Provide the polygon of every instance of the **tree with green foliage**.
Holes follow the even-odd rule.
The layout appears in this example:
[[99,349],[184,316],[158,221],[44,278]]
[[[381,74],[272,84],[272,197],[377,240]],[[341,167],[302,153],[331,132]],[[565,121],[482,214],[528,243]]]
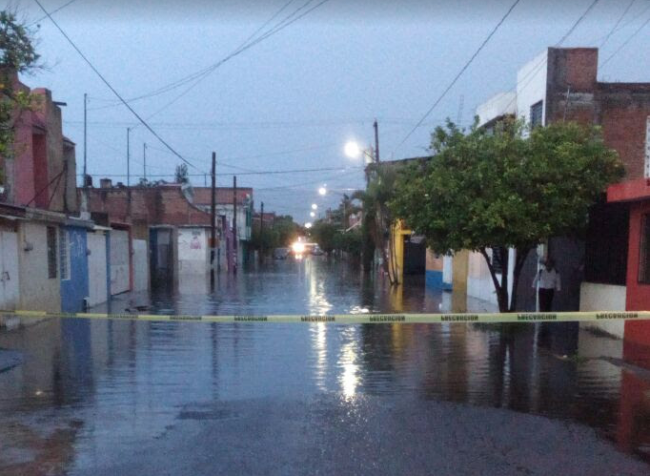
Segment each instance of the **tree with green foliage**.
[[341,232],[338,225],[321,220],[315,222],[310,230],[310,234],[312,238],[319,246],[323,251],[329,254],[336,248],[336,237]]
[[189,183],[189,175],[188,168],[186,164],[180,164],[176,166],[175,173],[175,183],[181,184],[185,184]]
[[[364,216],[362,228],[366,237],[369,237],[374,244],[375,249],[379,249],[382,255],[383,268],[392,284],[397,283],[396,272],[386,250],[391,238],[390,231],[390,226],[393,222],[392,209],[387,205],[394,197],[398,168],[389,163],[384,163],[375,166],[370,172],[370,180],[365,191],[357,191],[351,197],[361,201]],[[364,265],[369,262],[367,255],[375,251],[364,245]],[[363,242],[368,243],[367,238]]]
[[[18,21],[14,13],[5,10],[0,12],[0,157],[9,158],[14,155],[15,122],[22,110],[34,107],[34,98],[31,94],[15,88],[14,77],[15,73],[29,73],[40,67],[38,62],[40,58],[35,49],[35,42],[33,34],[23,22]],[[0,181],[4,181],[4,170],[0,170]]]
[[[425,236],[430,247],[440,253],[451,253],[465,249],[479,252],[485,259],[491,275],[501,312],[515,311],[517,307],[516,292],[522,267],[531,249],[555,236],[569,236],[582,230],[586,225],[589,207],[599,200],[608,185],[620,179],[625,173],[616,153],[604,145],[600,129],[571,123],[559,123],[527,131],[521,121],[502,121],[492,131],[474,126],[467,132],[448,122],[446,128],[438,127],[432,135],[432,150],[435,155],[427,164],[408,168],[401,173],[396,188],[396,195],[390,205],[395,215],[404,219],[410,228]],[[513,296],[510,300],[507,271],[498,276],[489,249],[498,249],[502,269],[508,270],[508,248],[516,249],[513,278]]]
[[263,250],[265,254],[270,253],[274,248],[283,247],[289,247],[291,243],[297,240],[300,228],[298,224],[294,223],[293,218],[288,215],[283,216],[277,216],[271,224],[265,224],[262,231],[258,223],[253,227],[251,241],[253,248],[259,251]]

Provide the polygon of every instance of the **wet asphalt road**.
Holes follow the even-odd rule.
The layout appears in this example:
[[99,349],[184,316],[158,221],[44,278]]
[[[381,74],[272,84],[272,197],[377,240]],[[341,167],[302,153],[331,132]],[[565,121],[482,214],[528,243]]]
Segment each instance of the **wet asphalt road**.
[[[616,364],[623,343],[592,335],[571,325],[502,327],[467,325],[378,325],[374,326],[159,323],[110,321],[52,321],[0,335],[0,349],[9,349],[21,363],[0,373],[0,475],[167,475],[266,474],[271,475],[360,474],[646,475],[650,451],[650,385],[639,365],[650,360],[650,351],[640,350],[640,359],[626,368]],[[305,262],[274,263],[265,269],[219,279],[215,293],[208,293],[204,282],[194,279],[181,283],[180,290],[119,297],[111,305],[114,312],[150,302],[154,311],[186,313],[300,313],[439,310],[447,305],[450,296],[424,289],[423,283],[413,283],[396,292],[337,263],[309,259]]]

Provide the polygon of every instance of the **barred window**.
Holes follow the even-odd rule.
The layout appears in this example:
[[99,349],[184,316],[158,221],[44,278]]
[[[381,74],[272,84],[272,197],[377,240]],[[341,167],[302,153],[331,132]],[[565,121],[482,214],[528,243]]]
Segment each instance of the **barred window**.
[[531,127],[543,126],[543,101],[539,101],[539,102],[531,106],[530,111],[530,123]]
[[48,278],[53,279],[57,277],[57,228],[52,226],[48,226],[46,233],[47,240]]
[[61,277],[62,280],[66,280],[70,278],[69,247],[68,231],[64,229],[60,229],[60,255]]

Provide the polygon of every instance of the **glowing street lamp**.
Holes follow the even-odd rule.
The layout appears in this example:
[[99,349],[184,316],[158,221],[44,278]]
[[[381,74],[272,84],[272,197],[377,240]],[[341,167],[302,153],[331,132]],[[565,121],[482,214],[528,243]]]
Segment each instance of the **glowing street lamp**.
[[358,143],[354,141],[349,141],[345,144],[344,151],[346,156],[353,159],[356,159],[360,157],[362,153],[362,150]]
[[314,211],[318,209],[318,205],[316,204],[312,204],[311,207],[313,211],[314,209]]
[[356,141],[350,141],[345,144],[344,150],[345,154],[350,158],[357,159],[362,156],[367,163],[377,162],[375,152],[372,147],[366,148],[362,148]]
[[326,186],[321,186],[318,190],[319,195],[324,196],[328,193],[327,192]]
[[315,212],[311,211],[313,212],[310,212],[310,217],[314,218],[316,216]]
[[310,222],[306,222],[308,223],[304,223],[306,224],[304,225],[306,229],[308,229],[312,228],[312,223]]

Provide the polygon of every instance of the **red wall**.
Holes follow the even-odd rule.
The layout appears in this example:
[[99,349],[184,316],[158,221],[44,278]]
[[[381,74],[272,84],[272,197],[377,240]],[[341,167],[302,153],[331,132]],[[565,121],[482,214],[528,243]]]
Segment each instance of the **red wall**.
[[[644,214],[650,214],[650,200],[635,202],[631,203],[630,210],[630,226],[628,259],[627,282],[627,293],[626,306],[627,310],[633,311],[650,310],[650,285],[639,283],[638,279],[640,259],[641,231],[642,222]],[[627,321],[625,328],[625,339],[631,343],[646,346],[650,346],[650,322],[646,321],[642,322],[633,322]]]
[[650,285],[646,284],[642,284],[638,282],[640,260],[641,230],[644,214],[650,214],[650,200],[631,203],[630,209],[630,226],[627,279],[627,310],[650,310]]
[[131,220],[146,223],[150,225],[210,225],[210,214],[199,209],[189,202],[182,193],[180,185],[174,185],[170,184],[157,187],[131,187],[131,217],[128,216],[128,193],[126,188],[96,188],[88,189],[88,205],[91,212],[107,213],[111,222],[130,222]]

